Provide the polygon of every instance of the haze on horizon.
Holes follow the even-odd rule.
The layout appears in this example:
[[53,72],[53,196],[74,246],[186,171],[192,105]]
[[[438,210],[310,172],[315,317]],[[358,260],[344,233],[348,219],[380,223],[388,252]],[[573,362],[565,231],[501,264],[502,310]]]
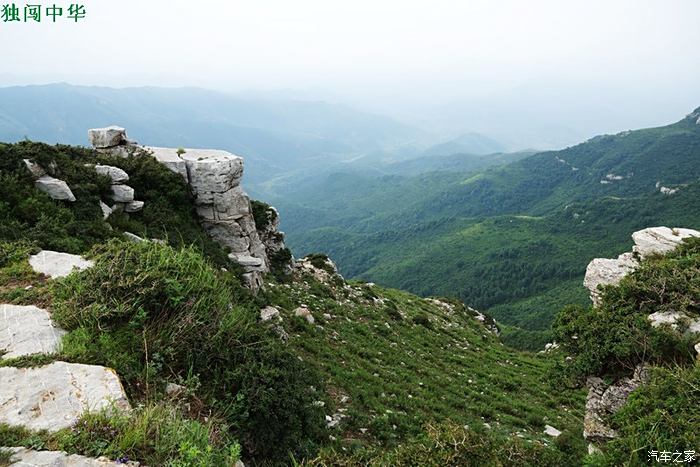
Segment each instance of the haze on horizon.
[[501,140],[512,149],[556,147],[576,142],[595,134],[670,123],[700,105],[700,27],[700,2],[692,0],[535,1],[499,0],[495,1],[361,0],[340,2],[317,0],[203,1],[165,0],[113,2],[86,0],[87,18],[78,23],[0,23],[0,42],[11,45],[4,55],[0,75],[1,86],[69,82],[75,84],[111,86],[195,86],[248,95],[331,101],[391,116],[446,138],[469,132],[480,132]]

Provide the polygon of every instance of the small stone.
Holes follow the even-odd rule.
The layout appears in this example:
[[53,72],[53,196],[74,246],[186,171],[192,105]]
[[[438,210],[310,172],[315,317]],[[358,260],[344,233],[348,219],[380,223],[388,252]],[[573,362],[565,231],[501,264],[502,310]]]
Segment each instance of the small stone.
[[127,239],[135,243],[139,243],[144,241],[144,239],[138,236],[137,235],[127,231],[125,231],[124,233],[123,231],[123,236]]
[[37,179],[47,174],[42,167],[28,159],[22,159],[26,167],[31,174],[34,179]]
[[547,436],[556,437],[554,438],[559,437],[562,433],[561,431],[549,425],[545,425],[544,435],[545,434],[549,435]]
[[300,307],[294,310],[295,317],[296,316],[301,317],[305,319],[309,324],[314,324],[315,320],[309,309],[304,307]]
[[280,319],[280,313],[278,309],[272,306],[268,306],[260,310],[260,317],[261,321],[268,321],[274,319]]
[[145,203],[142,201],[132,201],[130,202],[125,204],[124,209],[125,212],[129,213],[133,213],[141,211],[143,208]]
[[184,386],[174,383],[170,382],[165,386],[165,391],[166,395],[173,398],[177,397],[185,392],[186,388]]
[[332,318],[332,316],[330,314],[326,313],[324,313],[323,316],[324,319],[327,320],[331,320]]

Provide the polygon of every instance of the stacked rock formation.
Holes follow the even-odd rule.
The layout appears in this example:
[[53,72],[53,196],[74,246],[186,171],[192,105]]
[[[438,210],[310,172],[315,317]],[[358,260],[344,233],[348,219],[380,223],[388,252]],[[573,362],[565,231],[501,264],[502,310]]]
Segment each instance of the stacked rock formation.
[[45,193],[50,197],[55,200],[74,202],[76,199],[69,186],[65,181],[49,176],[43,168],[37,164],[27,159],[23,159],[24,163],[30,173],[35,181],[35,187],[39,190]]
[[90,142],[97,150],[119,156],[139,156],[150,155],[174,172],[182,176],[190,186],[194,195],[196,207],[203,226],[212,239],[230,250],[229,258],[241,265],[245,271],[244,277],[249,288],[256,289],[262,286],[262,273],[269,271],[270,264],[268,255],[284,248],[283,237],[277,229],[279,223],[278,219],[265,229],[264,234],[268,242],[264,243],[258,232],[253,215],[250,200],[240,184],[243,174],[243,158],[222,150],[149,147],[140,147],[128,140],[125,129],[118,127],[89,130]]
[[[616,259],[608,259],[598,258],[591,261],[587,267],[584,284],[589,290],[593,306],[599,306],[601,302],[599,286],[616,285],[627,275],[639,267],[639,261],[651,255],[662,255],[672,251],[687,238],[700,236],[700,232],[689,229],[658,227],[652,227],[631,234],[634,241],[633,251],[622,254]],[[584,437],[591,442],[603,442],[617,437],[617,433],[606,422],[607,418],[616,412],[625,404],[630,393],[648,380],[648,373],[646,368],[640,365],[635,370],[632,377],[620,379],[608,385],[599,377],[589,377],[587,381],[588,393],[584,418]],[[667,324],[678,331],[682,324],[685,332],[700,332],[700,319],[694,320],[679,312],[658,312],[647,316],[652,326]],[[700,342],[694,347],[700,355]],[[594,445],[590,445],[589,450],[595,450]]]

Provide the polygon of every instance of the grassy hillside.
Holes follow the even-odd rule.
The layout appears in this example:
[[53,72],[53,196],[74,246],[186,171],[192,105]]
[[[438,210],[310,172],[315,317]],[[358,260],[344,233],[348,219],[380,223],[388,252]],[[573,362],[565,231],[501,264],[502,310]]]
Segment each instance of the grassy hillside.
[[[86,455],[136,459],[151,465],[227,465],[240,456],[254,465],[285,465],[293,458],[312,465],[352,463],[361,458],[370,459],[411,443],[422,443],[439,433],[467,432],[474,446],[490,446],[465,465],[481,465],[484,458],[506,465],[561,465],[563,459],[580,458],[586,451],[580,436],[583,392],[575,389],[562,391],[547,378],[554,364],[550,357],[509,350],[461,302],[428,300],[405,292],[344,280],[331,272],[316,268],[278,280],[268,276],[266,290],[255,297],[241,286],[236,271],[199,229],[184,182],[149,158],[111,159],[83,149],[26,142],[0,146],[0,176],[6,189],[0,209],[0,303],[38,304],[51,310],[53,318],[69,332],[58,355],[4,360],[2,366],[37,366],[56,360],[103,365],[116,369],[136,410],[131,415],[88,414],[72,429],[40,434],[0,425],[0,446],[30,446],[36,449],[59,449]],[[106,186],[85,162],[111,163],[126,168],[138,198],[147,202],[143,212],[103,221],[96,203]],[[93,268],[50,282],[30,269],[27,256],[43,247],[85,254],[96,262]],[[20,159],[30,157],[70,182],[79,201],[72,203],[53,201],[35,189]],[[119,238],[123,229],[166,241],[131,243]],[[281,321],[260,322],[260,309],[272,305],[280,311]],[[554,425],[565,433],[555,441],[542,433],[545,424]],[[315,318],[313,325],[294,312],[304,304]],[[178,396],[165,393],[167,382],[184,386]],[[401,462],[412,465],[411,455]]]
[[[275,201],[283,214],[290,244],[298,253],[321,249],[335,258],[345,274],[426,295],[435,294],[456,296],[473,306],[486,309],[505,324],[529,331],[545,331],[561,306],[586,300],[581,283],[586,265],[594,257],[615,254],[627,244],[630,232],[652,225],[678,225],[700,228],[700,207],[697,202],[700,185],[700,128],[694,115],[669,126],[598,137],[565,150],[537,154],[511,164],[475,173],[428,173],[413,177],[363,177],[336,173],[323,185],[302,187]],[[520,338],[509,332],[509,342],[538,347],[548,340],[548,334],[519,333]],[[661,187],[679,190],[673,195],[662,194]]]

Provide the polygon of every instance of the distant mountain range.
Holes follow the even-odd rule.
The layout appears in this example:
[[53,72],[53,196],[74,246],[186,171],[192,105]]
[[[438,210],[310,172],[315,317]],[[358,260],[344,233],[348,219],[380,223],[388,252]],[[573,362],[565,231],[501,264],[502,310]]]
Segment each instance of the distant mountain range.
[[473,171],[452,170],[407,176],[370,176],[346,173],[333,173],[316,186],[302,186],[273,201],[282,210],[289,242],[296,252],[326,251],[337,261],[343,273],[428,295],[457,295],[467,303],[488,310],[500,321],[527,331],[512,330],[511,342],[538,347],[545,341],[552,317],[564,304],[586,302],[586,294],[581,284],[587,263],[595,256],[614,256],[627,248],[629,232],[653,225],[700,227],[700,108],[677,123],[668,126],[600,136],[564,150],[539,153],[499,167]]

